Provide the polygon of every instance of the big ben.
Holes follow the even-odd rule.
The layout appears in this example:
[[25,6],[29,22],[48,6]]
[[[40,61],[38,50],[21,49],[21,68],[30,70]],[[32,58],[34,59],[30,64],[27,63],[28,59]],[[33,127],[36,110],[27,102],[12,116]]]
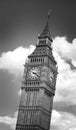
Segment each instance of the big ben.
[[55,94],[55,90],[57,74],[57,64],[53,56],[52,51],[52,43],[53,41],[50,33],[49,22],[49,14],[47,20],[47,21],[45,26],[42,32],[38,37],[38,42],[36,45],[36,47],[32,54],[28,56],[28,61],[24,66],[24,72],[22,85],[21,90],[22,91],[21,96],[18,113],[17,121],[16,126],[16,130],[50,130],[50,126],[51,116],[53,105],[53,99]]

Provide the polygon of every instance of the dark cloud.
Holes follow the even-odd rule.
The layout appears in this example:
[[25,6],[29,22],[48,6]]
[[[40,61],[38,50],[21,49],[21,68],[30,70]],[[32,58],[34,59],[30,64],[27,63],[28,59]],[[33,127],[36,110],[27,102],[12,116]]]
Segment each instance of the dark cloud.
[[76,115],[76,105],[72,105],[67,107],[66,107],[61,110],[64,111],[74,114],[72,115]]
[[58,102],[56,103],[55,101],[53,108],[54,109],[58,111],[71,113],[74,115],[76,115],[76,105],[71,105],[67,106],[67,103],[63,102]]
[[54,38],[56,36],[59,35],[63,36],[66,35],[70,41],[71,40],[76,36],[76,29],[75,31],[76,25],[76,18],[75,14],[76,10],[76,3],[74,0],[68,1],[70,0],[57,0],[59,1],[51,0],[40,0],[42,1],[29,0],[23,1],[25,0],[17,0],[9,1],[11,0],[4,1],[6,0],[1,0],[0,3],[0,46],[1,50],[0,51],[5,51],[14,49],[19,46],[21,45],[26,46],[32,42],[34,45],[35,41],[36,43],[37,35],[42,29],[43,28],[46,21],[47,13],[49,8],[51,9],[52,15],[50,21],[51,33]]
[[65,62],[70,65],[70,69],[75,71],[76,69],[76,67],[72,64],[72,60],[70,59],[65,59]]
[[15,111],[16,109],[17,106],[18,108],[18,102],[19,104],[18,100],[19,102],[19,97],[17,96],[18,94],[18,92],[20,88],[20,84],[19,79],[15,79],[15,77],[12,73],[11,75],[7,70],[0,70],[0,115],[8,115],[6,114],[11,113]]

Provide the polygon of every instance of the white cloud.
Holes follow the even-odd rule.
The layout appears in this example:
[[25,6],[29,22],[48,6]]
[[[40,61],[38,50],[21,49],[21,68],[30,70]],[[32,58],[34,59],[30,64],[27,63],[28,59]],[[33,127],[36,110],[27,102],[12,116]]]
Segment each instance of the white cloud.
[[67,39],[65,38],[67,37],[56,37],[53,42],[53,50],[57,52],[61,57],[63,57],[74,60],[75,62],[76,60],[76,39],[73,39],[72,43],[69,43]]
[[3,124],[7,125],[12,129],[14,130],[16,125],[17,117],[18,112],[15,112],[13,116],[0,116],[0,123]]
[[21,96],[22,90],[21,92],[21,88],[18,93],[19,96]]
[[35,48],[35,46],[34,45],[30,45],[28,48],[24,48],[20,46],[20,47],[17,48],[13,51],[4,52],[1,54],[0,61],[0,69],[6,69],[12,73],[17,74],[18,73],[22,73],[23,69],[23,66],[25,62],[25,59],[26,61],[28,56],[31,52],[32,54],[32,52]]
[[76,130],[76,116],[73,115],[69,113],[65,112],[59,112],[55,110],[53,110],[52,114],[51,127],[52,130]]
[[76,39],[73,40],[72,43],[69,43],[65,37],[56,37],[53,42],[53,53],[58,65],[58,71],[59,73],[57,77],[56,92],[56,94],[54,100],[56,102],[64,102],[68,105],[76,105],[76,92],[75,94],[76,90],[76,69],[72,70],[70,67],[70,64],[66,62],[66,59],[71,59],[72,61],[72,63],[75,67],[76,63]]

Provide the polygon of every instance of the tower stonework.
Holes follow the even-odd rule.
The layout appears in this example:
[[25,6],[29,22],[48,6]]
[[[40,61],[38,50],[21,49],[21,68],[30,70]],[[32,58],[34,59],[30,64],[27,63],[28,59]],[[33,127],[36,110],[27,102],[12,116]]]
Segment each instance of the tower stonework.
[[54,58],[52,53],[52,49],[51,45],[52,43],[52,39],[50,33],[49,25],[49,21],[47,19],[47,22],[42,32],[38,37],[38,42],[35,49],[32,54],[28,56],[28,61],[24,66],[24,72],[22,85],[21,89],[22,89],[21,97],[19,106],[17,122],[16,126],[16,130],[49,130],[50,128],[51,115],[52,111],[53,103],[53,98],[55,94],[55,90],[57,74],[57,69],[56,62]]

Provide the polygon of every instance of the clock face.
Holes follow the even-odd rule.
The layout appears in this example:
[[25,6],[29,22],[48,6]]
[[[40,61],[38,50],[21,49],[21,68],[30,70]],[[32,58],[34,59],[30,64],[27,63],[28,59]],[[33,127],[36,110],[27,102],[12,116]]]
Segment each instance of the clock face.
[[52,82],[54,79],[54,75],[52,71],[50,69],[49,74],[49,80]]
[[36,67],[33,67],[33,68],[29,70],[28,75],[28,79],[34,80],[39,78],[40,74],[40,69]]

